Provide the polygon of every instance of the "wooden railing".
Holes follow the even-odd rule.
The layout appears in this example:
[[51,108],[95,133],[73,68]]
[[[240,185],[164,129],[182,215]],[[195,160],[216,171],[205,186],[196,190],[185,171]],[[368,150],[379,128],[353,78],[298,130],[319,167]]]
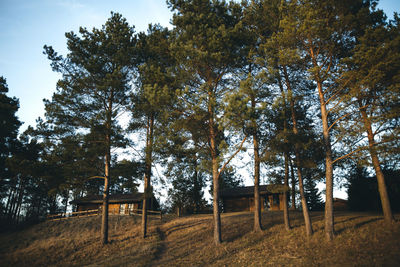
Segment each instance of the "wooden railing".
[[99,211],[99,209],[94,209],[96,210],[90,210],[74,212],[61,213],[57,214],[47,215],[47,220],[48,220],[52,221],[65,219],[75,217],[82,217],[95,216],[100,214]]
[[[57,214],[47,215],[47,220],[54,221],[71,218],[78,217],[84,217],[100,215],[101,213],[101,208],[98,209],[82,211],[65,213],[61,213]],[[118,209],[109,209],[109,215],[121,215],[142,216],[142,209],[129,209],[128,208],[127,213],[121,214]],[[147,210],[148,215],[152,216],[156,216],[160,218],[161,221],[162,219],[162,212],[160,211]]]

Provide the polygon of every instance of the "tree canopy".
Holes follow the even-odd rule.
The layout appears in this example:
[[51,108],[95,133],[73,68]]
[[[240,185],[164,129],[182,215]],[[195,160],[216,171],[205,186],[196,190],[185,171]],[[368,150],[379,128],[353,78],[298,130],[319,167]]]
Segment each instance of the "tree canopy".
[[[137,33],[121,14],[113,13],[100,29],[80,28],[78,33],[66,32],[67,55],[60,55],[50,46],[44,45],[44,51],[53,70],[61,75],[51,99],[45,100],[45,118],[39,118],[36,125],[18,137],[20,122],[16,116],[19,100],[6,96],[8,89],[5,78],[0,77],[0,178],[1,218],[10,222],[68,210],[70,200],[89,195],[103,195],[101,243],[108,244],[108,199],[110,193],[134,193],[143,184],[142,236],[147,237],[147,201],[155,191],[164,191],[168,196],[170,210],[189,213],[213,212],[213,239],[216,244],[222,243],[220,193],[223,188],[240,186],[238,165],[245,166],[254,186],[254,231],[262,231],[259,185],[263,182],[284,184],[287,189],[291,177],[292,209],[296,207],[295,198],[298,189],[308,237],[314,232],[308,211],[325,208],[325,233],[328,240],[334,239],[333,190],[339,179],[349,178],[349,201],[357,207],[359,199],[372,190],[381,203],[371,202],[376,210],[380,204],[387,224],[392,222],[393,193],[386,183],[395,184],[399,168],[400,20],[398,14],[389,22],[381,10],[377,10],[377,1],[362,0],[352,1],[338,0],[326,1],[304,0],[277,1],[167,0],[172,15],[172,29],[152,23],[146,32]],[[288,193],[283,198],[285,227],[290,230]],[[316,183],[325,184],[323,205]],[[205,199],[209,191],[212,199]]]

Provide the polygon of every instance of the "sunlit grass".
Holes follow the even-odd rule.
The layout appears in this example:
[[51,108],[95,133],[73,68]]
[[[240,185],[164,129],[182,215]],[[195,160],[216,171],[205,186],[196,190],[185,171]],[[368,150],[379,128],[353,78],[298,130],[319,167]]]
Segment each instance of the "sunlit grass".
[[0,266],[161,266],[326,266],[400,266],[400,221],[388,227],[379,215],[361,213],[338,213],[335,218],[336,237],[333,242],[326,242],[323,230],[323,212],[312,213],[313,226],[315,233],[311,238],[306,238],[301,212],[294,212],[290,214],[292,230],[287,233],[282,222],[284,217],[281,212],[262,213],[264,230],[260,233],[252,232],[253,222],[252,212],[222,214],[222,233],[223,243],[216,247],[212,241],[212,215],[196,215],[179,218],[167,215],[161,223],[158,219],[150,219],[149,236],[145,241],[140,235],[140,218],[125,216],[110,216],[110,244],[103,247],[100,243],[100,217],[77,218],[56,222],[45,222],[19,232],[0,235]]

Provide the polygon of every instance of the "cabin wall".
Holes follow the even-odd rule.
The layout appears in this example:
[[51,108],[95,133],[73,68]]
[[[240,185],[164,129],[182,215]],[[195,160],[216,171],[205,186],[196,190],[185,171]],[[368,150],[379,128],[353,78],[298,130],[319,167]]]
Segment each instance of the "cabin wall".
[[283,194],[271,194],[273,195],[268,195],[268,204],[269,210],[273,211],[277,211],[285,209],[284,208],[283,198]]
[[95,204],[91,203],[89,204],[77,204],[77,209],[78,213],[79,211],[96,210],[99,208],[100,204]]
[[242,197],[240,198],[231,198],[223,199],[223,204],[224,210],[225,212],[229,212],[244,211],[249,210],[249,198],[247,197]]
[[[225,212],[251,211],[254,211],[255,207],[254,202],[254,196],[246,196],[248,197],[228,198],[222,198],[223,207]],[[260,196],[261,211],[267,210],[276,211],[283,210],[283,194],[273,194],[271,195],[266,195]]]
[[[120,214],[124,215],[124,214],[128,215],[130,209],[135,210],[140,209],[142,205],[142,203],[137,202],[135,203],[109,203],[109,214]],[[97,210],[98,209],[103,205],[101,204],[86,203],[84,204],[77,204],[77,211]],[[151,205],[149,209],[152,209]]]

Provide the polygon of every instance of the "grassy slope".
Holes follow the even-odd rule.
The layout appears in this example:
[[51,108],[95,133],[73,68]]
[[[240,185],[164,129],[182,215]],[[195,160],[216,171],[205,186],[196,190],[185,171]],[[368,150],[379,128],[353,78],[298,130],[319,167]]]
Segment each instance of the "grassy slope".
[[110,220],[110,244],[104,247],[99,245],[100,217],[75,218],[58,222],[46,222],[19,232],[0,235],[0,266],[177,266],[263,266],[267,265],[278,266],[400,266],[400,221],[387,228],[380,216],[362,213],[337,213],[335,220],[336,239],[330,243],[325,241],[323,230],[323,213],[312,213],[312,217],[315,234],[309,240],[304,237],[304,230],[301,212],[291,212],[291,221],[293,228],[290,232],[286,232],[282,223],[282,213],[278,212],[263,213],[264,232],[252,233],[253,218],[252,213],[227,213],[222,216],[222,237],[224,241],[221,246],[215,247],[212,241],[212,215],[199,215],[180,218],[166,217],[162,223],[155,219],[150,222],[150,237],[144,240],[140,237],[140,218],[112,216]]

